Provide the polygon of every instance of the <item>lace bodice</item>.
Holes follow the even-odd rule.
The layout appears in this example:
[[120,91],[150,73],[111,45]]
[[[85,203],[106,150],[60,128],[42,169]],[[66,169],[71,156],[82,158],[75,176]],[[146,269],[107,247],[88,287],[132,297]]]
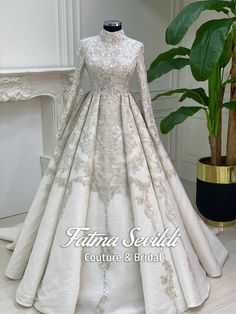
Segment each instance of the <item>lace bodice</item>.
[[130,39],[125,35],[123,30],[120,31],[114,34],[104,30],[102,30],[99,36],[97,36],[83,40],[85,59],[85,63],[87,67],[91,82],[93,92],[120,93],[127,92],[128,88],[129,82],[135,70],[136,62],[142,44],[140,42]]
[[86,38],[80,40],[80,47],[77,53],[74,77],[73,82],[62,118],[61,124],[57,134],[57,140],[61,138],[67,122],[72,111],[79,93],[80,85],[82,74],[86,67],[91,81],[91,93],[120,94],[129,92],[129,82],[135,71],[137,74],[140,88],[142,107],[141,109],[145,120],[154,139],[157,141],[158,133],[154,119],[151,104],[151,100],[148,88],[146,73],[146,69],[144,61],[144,46],[142,42],[129,38],[125,33],[123,29],[115,32],[110,32],[102,29],[99,35]]

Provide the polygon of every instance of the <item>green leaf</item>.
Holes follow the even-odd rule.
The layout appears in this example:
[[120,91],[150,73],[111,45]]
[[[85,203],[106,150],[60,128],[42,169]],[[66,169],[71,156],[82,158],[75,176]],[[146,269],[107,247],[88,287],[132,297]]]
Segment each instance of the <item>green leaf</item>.
[[[174,57],[179,56],[185,56],[190,54],[190,49],[184,47],[180,47],[178,48],[173,48],[157,56],[156,58],[151,64],[147,72],[147,74],[148,82],[149,82],[153,81],[156,77],[160,77],[162,74],[163,76],[162,72],[164,64],[162,64],[162,62],[171,63]],[[170,68],[170,72],[172,70],[171,66]],[[159,68],[160,63],[161,64],[161,66]]]
[[157,99],[158,98],[165,96],[171,96],[175,94],[183,94],[180,99],[179,101],[181,102],[185,100],[186,98],[190,98],[203,105],[204,105],[208,106],[209,102],[209,99],[204,89],[202,88],[191,89],[185,88],[181,88],[183,89],[178,89],[172,90],[159,94],[158,94],[151,100],[153,101]]
[[163,53],[159,54],[156,58],[151,64],[149,70],[156,67],[160,62],[170,60],[168,59],[172,59],[177,56],[185,56],[190,54],[190,49],[183,47],[179,47],[177,48],[173,48]]
[[182,39],[190,27],[197,19],[204,10],[209,10],[224,11],[228,8],[232,9],[233,5],[232,5],[231,1],[215,1],[210,0],[206,1],[200,1],[192,3],[184,7],[181,11],[173,20],[166,30],[166,43],[173,45],[177,45]]
[[231,26],[235,18],[229,18],[225,19],[212,20],[205,23],[198,29],[190,54],[190,64],[193,76],[196,80],[201,81],[205,81],[210,75],[216,66],[224,49],[225,41]]
[[196,107],[198,106],[192,107],[183,107],[183,106],[174,112],[170,113],[167,117],[162,120],[160,126],[161,132],[165,134],[169,132],[177,125],[185,121],[188,117],[192,116],[204,107]]
[[155,68],[147,71],[147,79],[149,83],[158,78],[159,78],[164,75],[173,70],[179,70],[186,66],[187,65],[189,65],[189,59],[185,58],[174,58],[176,59],[172,59],[165,61],[160,62]]
[[[216,8],[215,10],[218,12],[222,12],[226,14],[227,15],[229,15],[229,10],[221,7],[218,9]],[[232,1],[230,0],[225,0],[228,1],[230,4],[231,12],[233,10]],[[219,0],[207,0],[210,1],[216,1],[214,2],[218,4],[219,2]]]
[[158,94],[151,100],[153,101],[157,99],[158,98],[165,96],[171,96],[175,94],[181,93],[181,94],[189,90],[190,89],[184,88],[180,89],[171,90],[160,94]]
[[223,52],[219,60],[219,64],[221,68],[227,67],[226,66],[229,62],[232,56],[232,48],[233,44],[232,37],[232,33],[231,31],[228,35],[227,39],[226,39],[224,47]]
[[205,90],[202,88],[195,88],[197,89],[192,89],[187,91],[183,94],[179,100],[181,102],[183,102],[186,98],[190,98],[202,105],[207,106],[209,105],[209,98],[206,94]]
[[226,102],[228,103],[224,103],[223,106],[224,107],[228,109],[236,111],[236,102]]

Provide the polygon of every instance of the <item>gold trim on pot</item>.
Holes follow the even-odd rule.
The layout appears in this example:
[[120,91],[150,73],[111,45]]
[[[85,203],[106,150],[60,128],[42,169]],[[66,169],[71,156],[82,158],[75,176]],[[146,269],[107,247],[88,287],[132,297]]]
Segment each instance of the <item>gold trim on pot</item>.
[[214,166],[210,164],[209,165],[210,159],[209,157],[206,157],[199,160],[197,166],[197,178],[202,181],[211,183],[224,184],[236,183],[236,165],[234,166],[223,166],[225,165],[219,166]]

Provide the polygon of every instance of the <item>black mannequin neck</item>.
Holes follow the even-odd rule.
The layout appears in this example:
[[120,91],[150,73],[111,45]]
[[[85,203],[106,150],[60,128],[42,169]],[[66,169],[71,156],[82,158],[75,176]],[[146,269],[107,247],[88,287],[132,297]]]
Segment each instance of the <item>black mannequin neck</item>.
[[110,26],[104,25],[103,27],[106,31],[113,32],[119,31],[123,28],[122,27],[121,25],[117,26],[113,26],[109,25]]

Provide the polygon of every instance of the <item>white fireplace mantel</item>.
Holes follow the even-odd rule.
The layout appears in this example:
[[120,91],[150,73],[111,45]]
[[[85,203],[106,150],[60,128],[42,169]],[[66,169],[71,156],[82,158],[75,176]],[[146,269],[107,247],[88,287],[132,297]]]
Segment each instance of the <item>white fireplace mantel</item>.
[[37,68],[4,68],[0,69],[0,102],[8,102],[29,100],[36,97],[48,96],[41,98],[42,110],[42,124],[44,155],[51,155],[56,145],[56,136],[55,136],[60,120],[61,115],[66,98],[72,79],[74,68],[72,67],[41,67]]
[[72,72],[75,69],[72,67],[42,67],[40,68],[4,68],[0,69],[0,102],[14,101],[27,100],[39,96],[50,96],[56,100],[54,101],[61,101],[57,104],[60,110],[61,103],[63,96],[66,92],[70,84],[70,80]]
[[[74,67],[43,67],[39,68],[0,68],[0,92],[1,120],[3,124],[1,126],[2,135],[1,140],[1,151],[10,146],[5,143],[12,143],[12,153],[5,150],[1,157],[5,160],[9,158],[9,172],[5,171],[7,162],[3,162],[5,169],[1,168],[1,184],[5,183],[5,194],[0,203],[0,217],[16,214],[26,211],[38,185],[38,181],[44,173],[56,147],[56,132],[60,122],[61,116],[72,81],[74,71]],[[27,133],[25,139],[21,136],[21,132],[17,133],[17,126],[21,130],[25,127],[20,123],[26,121],[25,129],[29,132],[32,130],[32,134]],[[27,169],[29,165],[34,167],[26,175],[22,175],[22,169]],[[15,200],[11,200],[11,193],[8,193],[11,188],[15,194]],[[9,111],[5,110],[8,106],[16,111],[9,115]],[[25,114],[30,116],[22,116],[18,108],[23,108]],[[20,183],[26,177],[27,181],[21,188]],[[33,156],[34,160],[27,160],[28,156]],[[8,142],[7,130],[10,130]],[[33,144],[30,139],[37,140]],[[37,150],[36,143],[41,147]],[[28,117],[32,118],[31,123],[29,122]],[[13,102],[20,102],[18,106]],[[32,108],[32,110],[25,110],[25,108]],[[18,117],[19,113],[19,120],[11,117]],[[14,186],[16,181],[19,187]],[[37,112],[38,118],[33,113]],[[11,175],[15,177],[13,181]],[[3,117],[6,112],[6,118]],[[23,104],[22,102],[29,102]]]

